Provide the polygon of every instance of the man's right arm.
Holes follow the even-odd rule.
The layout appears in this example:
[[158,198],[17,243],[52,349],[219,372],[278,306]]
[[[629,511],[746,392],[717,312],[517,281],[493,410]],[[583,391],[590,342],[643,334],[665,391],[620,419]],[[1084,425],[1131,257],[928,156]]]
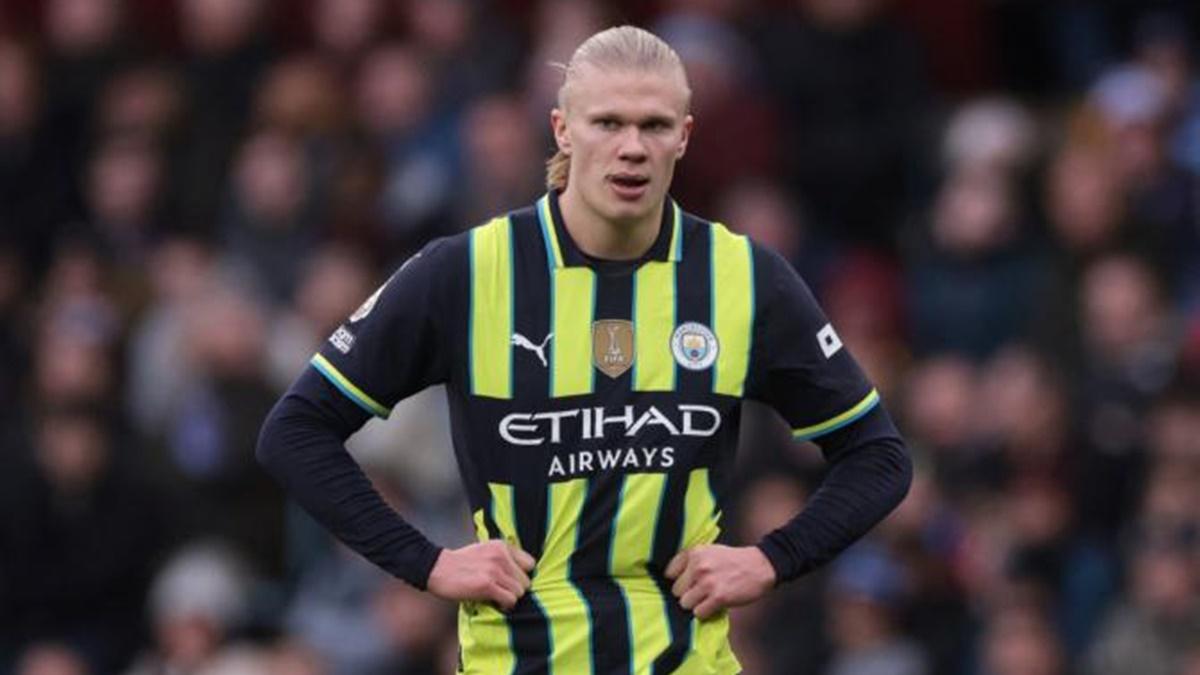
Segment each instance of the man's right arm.
[[271,411],[261,430],[256,455],[260,463],[309,514],[341,541],[379,567],[421,589],[426,588],[429,575],[441,550],[385,503],[360,467],[344,448],[345,440],[368,420],[368,415],[348,400],[310,366]]
[[271,411],[261,431],[256,452],[258,460],[308,513],[344,544],[394,576],[449,600],[481,600],[494,602],[507,609],[529,588],[534,559],[500,541],[484,542],[449,551],[434,544],[383,500],[363,471],[345,449],[344,441],[368,419],[368,415],[348,400],[313,369],[309,367]]
[[344,441],[372,416],[387,417],[394,403],[430,385],[447,381],[451,358],[444,316],[457,305],[447,283],[466,262],[465,238],[437,240],[407,262],[329,338],[307,368],[270,413],[262,428],[256,453],[260,462],[299,504],[336,537],[373,563],[415,586],[454,600],[491,600],[508,607],[528,586],[526,571],[533,561],[508,549],[503,542],[485,542],[453,550],[442,550],[389,507],[345,448]]

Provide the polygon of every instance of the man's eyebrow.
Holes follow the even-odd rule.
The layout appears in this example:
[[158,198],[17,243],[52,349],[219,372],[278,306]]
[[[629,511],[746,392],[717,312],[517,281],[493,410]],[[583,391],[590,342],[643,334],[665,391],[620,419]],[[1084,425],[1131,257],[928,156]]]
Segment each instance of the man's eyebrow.
[[627,117],[615,111],[607,110],[599,110],[587,114],[587,119],[594,121],[606,119],[610,119],[624,122],[631,119],[639,125],[654,123],[668,125],[672,125],[676,123],[676,118],[670,115],[658,113],[653,113],[642,116]]
[[641,125],[652,124],[673,125],[677,120],[673,117],[668,115],[656,114],[652,114],[644,117],[640,120]]

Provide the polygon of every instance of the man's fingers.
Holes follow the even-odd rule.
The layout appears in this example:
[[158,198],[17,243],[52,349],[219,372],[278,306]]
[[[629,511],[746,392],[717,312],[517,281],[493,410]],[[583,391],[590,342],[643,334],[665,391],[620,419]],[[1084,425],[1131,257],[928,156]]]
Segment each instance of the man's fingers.
[[699,587],[692,587],[680,598],[680,605],[686,610],[691,610],[699,605],[706,599],[707,595],[704,590]]
[[713,616],[723,609],[719,602],[714,597],[710,596],[700,602],[693,611],[694,615],[701,619],[707,619]]
[[674,579],[683,571],[686,566],[689,551],[685,550],[676,554],[671,560],[665,570],[665,576],[670,579]]
[[677,597],[681,597],[693,586],[695,573],[695,565],[688,564],[684,568],[675,581],[672,587],[673,594]]
[[507,611],[513,608],[517,602],[518,596],[503,585],[499,583],[492,584],[490,595],[491,599],[502,609]]
[[531,584],[530,580],[524,569],[523,570],[513,555],[513,548],[510,546],[504,562],[505,570],[520,586],[522,590],[529,588]]
[[502,574],[497,577],[495,582],[514,595],[519,598],[525,593],[526,587],[523,580],[511,574]]
[[516,562],[522,570],[528,573],[533,571],[536,565],[536,560],[529,553],[514,545],[510,544],[509,549],[511,554]]

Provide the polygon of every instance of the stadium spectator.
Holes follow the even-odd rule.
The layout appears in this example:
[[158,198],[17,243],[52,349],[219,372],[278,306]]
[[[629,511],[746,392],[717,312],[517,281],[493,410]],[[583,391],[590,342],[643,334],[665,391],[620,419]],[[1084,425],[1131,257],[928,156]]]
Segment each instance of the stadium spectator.
[[429,235],[446,232],[452,201],[453,176],[460,168],[456,164],[458,149],[454,133],[457,122],[450,116],[438,116],[434,107],[435,72],[414,47],[401,43],[385,43],[373,49],[364,59],[359,70],[354,91],[356,120],[381,155],[385,173],[380,187],[379,208],[393,249],[403,251],[411,249]]
[[[197,541],[188,544],[173,554],[154,579],[149,600],[149,610],[154,638],[153,647],[138,657],[126,675],[152,675],[171,672],[202,673],[208,668],[216,668],[223,660],[248,658],[251,654],[229,646],[250,617],[250,586],[244,566],[237,554],[221,544],[209,541]],[[253,672],[262,666],[251,665]],[[256,658],[254,664],[262,663]]]
[[344,68],[353,63],[363,55],[369,47],[388,28],[389,6],[382,0],[313,0],[310,4],[311,28],[317,48]]
[[329,245],[320,248],[308,257],[290,304],[282,308],[272,323],[268,338],[267,356],[270,382],[279,391],[285,390],[297,370],[303,367],[318,346],[357,305],[365,297],[371,293],[371,267],[364,258],[351,249]]
[[974,359],[986,359],[1002,345],[1024,337],[1040,279],[1031,248],[1026,243],[1022,229],[1024,217],[1010,176],[978,166],[962,166],[951,169],[935,201],[927,231],[919,233],[906,253],[906,267],[909,271],[907,304],[911,307],[912,343],[919,354],[955,352]]
[[1200,630],[1200,604],[1197,600],[1199,583],[1194,562],[1195,552],[1180,542],[1164,541],[1145,541],[1133,556],[1129,592],[1113,610],[1089,651],[1087,662],[1090,672],[1096,675],[1117,675],[1134,672],[1149,675],[1164,675],[1180,672]]
[[[0,578],[5,582],[0,594],[0,619],[7,641],[18,650],[43,641],[58,641],[70,646],[93,673],[115,672],[124,666],[144,639],[143,603],[151,576],[171,539],[171,521],[163,496],[135,473],[142,458],[136,449],[113,433],[103,411],[93,403],[83,402],[50,404],[39,414],[32,431],[32,450],[10,459],[0,501]],[[50,673],[54,660],[45,655],[36,659]]]
[[1067,672],[1063,651],[1046,619],[1037,607],[1029,604],[1016,603],[996,610],[984,630],[982,671],[990,675],[1062,675]]
[[[130,134],[109,136],[99,142],[89,161],[84,191],[89,233],[98,239],[107,259],[122,272],[145,264],[152,244],[161,231],[160,195],[165,176],[162,158],[154,142],[150,138]],[[127,283],[135,288],[138,280],[130,278]]]
[[696,134],[689,143],[688,153],[672,186],[672,193],[698,213],[714,212],[720,193],[742,179],[768,179],[778,174],[781,168],[778,116],[768,100],[765,85],[752,67],[752,50],[734,25],[688,4],[706,4],[681,2],[660,19],[654,29],[674,46],[688,71],[693,93],[691,108],[706,127],[720,133]]
[[539,191],[542,187],[538,171],[542,163],[542,152],[536,131],[520,97],[514,94],[499,94],[481,97],[468,108],[464,116],[462,130],[464,175],[453,211],[453,221],[464,225],[484,222],[490,215]]
[[916,644],[897,630],[895,613],[908,591],[904,568],[886,551],[866,543],[859,543],[834,564],[831,575],[827,609],[834,650],[826,672],[830,675],[923,675],[929,672],[925,656]]
[[44,643],[32,646],[22,655],[15,671],[15,675],[88,675],[92,672],[76,652],[60,644]]
[[315,248],[320,231],[319,195],[310,165],[298,140],[281,129],[266,128],[253,134],[242,144],[233,167],[230,197],[219,222],[222,239],[235,264],[253,276],[259,290],[266,293],[274,304],[283,301],[294,293],[299,271],[295,262],[306,259]]
[[182,0],[179,4],[177,27],[182,37],[186,54],[182,69],[186,114],[176,150],[172,204],[180,224],[201,232],[213,232],[230,163],[246,125],[256,85],[262,71],[275,54],[262,30],[263,0],[230,3],[223,0]]
[[802,0],[790,8],[761,14],[754,41],[761,54],[760,61],[786,123],[781,129],[786,172],[792,186],[810,208],[814,225],[831,236],[890,247],[901,220],[897,217],[909,208],[907,186],[914,185],[929,159],[923,151],[929,87],[912,37],[887,16],[884,0],[844,2],[837,0]]
[[1084,368],[1079,381],[1084,450],[1078,482],[1081,503],[1079,509],[1087,524],[1111,535],[1136,512],[1135,506],[1140,482],[1146,467],[1146,443],[1141,420],[1151,399],[1165,391],[1177,358],[1177,340],[1159,284],[1149,266],[1133,255],[1121,254],[1100,258],[1085,270],[1081,285],[1079,303],[1083,335]]

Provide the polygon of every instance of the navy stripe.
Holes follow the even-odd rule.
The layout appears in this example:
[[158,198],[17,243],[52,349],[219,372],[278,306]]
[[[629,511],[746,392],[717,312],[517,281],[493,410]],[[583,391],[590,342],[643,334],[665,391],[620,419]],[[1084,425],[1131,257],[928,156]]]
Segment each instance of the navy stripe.
[[669,647],[653,663],[653,673],[669,673],[675,670],[682,662],[690,648],[690,624],[691,614],[682,608],[671,591],[673,582],[665,577],[665,569],[678,550],[683,536],[684,500],[688,481],[686,472],[674,471],[668,475],[661,503],[648,570],[660,591],[671,638]]
[[[541,342],[549,331],[548,293],[543,241],[534,209],[523,209],[510,214],[512,252],[513,330],[536,344]],[[543,487],[546,478],[541,472],[526,470],[528,465],[502,461],[497,473],[506,473],[512,486],[513,516],[518,538],[523,549],[536,559],[541,557],[545,537],[547,512],[547,492]],[[508,619],[513,631],[516,660],[515,673],[549,673],[552,644],[549,620],[532,593],[526,593],[510,613]],[[542,365],[535,352],[514,346],[510,351],[512,362],[513,402],[521,401],[523,391],[545,391],[549,381],[549,368]]]
[[578,527],[577,546],[570,559],[569,576],[583,596],[591,617],[591,645],[593,666],[596,673],[611,674],[630,671],[631,663],[631,646],[629,642],[629,615],[621,588],[608,575],[613,524],[617,513],[618,500],[623,482],[620,474],[598,476],[589,480]]
[[[712,330],[711,258],[710,225],[685,213],[682,217],[681,233],[685,236],[688,255],[677,265],[676,310],[676,326],[693,321]],[[682,367],[676,363],[676,384],[675,391],[682,395],[708,395],[712,393],[715,365],[699,371]]]

